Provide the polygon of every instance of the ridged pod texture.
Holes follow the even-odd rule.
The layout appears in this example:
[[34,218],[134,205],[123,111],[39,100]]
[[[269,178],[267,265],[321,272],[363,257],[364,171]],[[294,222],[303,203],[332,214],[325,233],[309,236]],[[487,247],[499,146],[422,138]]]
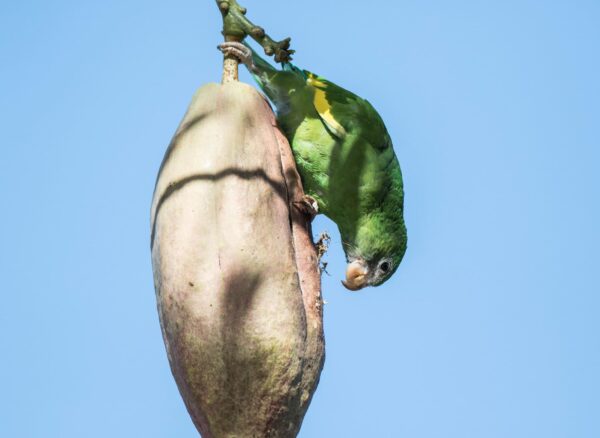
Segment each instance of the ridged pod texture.
[[309,224],[301,213],[290,205],[302,196],[302,189],[288,143],[276,126],[275,118],[267,102],[253,87],[237,82],[223,84],[207,84],[197,91],[166,153],[157,179],[151,212],[151,245],[156,295],[163,336],[172,372],[191,417],[203,437],[295,437],[317,384],[323,364],[324,348],[319,270]]

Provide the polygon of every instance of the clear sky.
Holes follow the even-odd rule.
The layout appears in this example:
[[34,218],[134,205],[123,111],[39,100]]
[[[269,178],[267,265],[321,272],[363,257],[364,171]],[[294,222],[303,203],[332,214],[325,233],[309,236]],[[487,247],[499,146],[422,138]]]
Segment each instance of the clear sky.
[[[319,218],[314,231],[329,230],[335,237],[328,256],[330,276],[323,277],[327,358],[321,381],[299,437],[524,438],[596,438],[600,436],[600,176],[600,4],[597,0],[417,1],[244,1],[249,16],[276,38],[292,36],[296,64],[320,74],[370,100],[386,121],[404,172],[409,248],[403,264],[390,283],[353,295],[340,286],[344,262],[334,224]],[[155,177],[167,145],[197,86],[220,79],[220,15],[213,1],[22,1],[3,2],[0,8],[1,250],[0,255],[0,437],[197,437],[170,373],[156,313],[149,252],[149,210]]]

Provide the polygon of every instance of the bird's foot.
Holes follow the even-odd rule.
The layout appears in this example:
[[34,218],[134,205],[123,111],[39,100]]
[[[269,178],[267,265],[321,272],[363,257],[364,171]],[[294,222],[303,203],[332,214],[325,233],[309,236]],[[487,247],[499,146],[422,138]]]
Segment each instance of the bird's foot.
[[311,222],[319,212],[318,204],[316,200],[312,197],[308,195],[303,195],[300,201],[294,201],[293,203],[295,207],[308,217]]
[[254,72],[256,68],[252,58],[252,50],[243,44],[239,42],[232,41],[230,42],[223,42],[216,47],[225,55],[230,55],[236,58],[248,68],[252,72]]

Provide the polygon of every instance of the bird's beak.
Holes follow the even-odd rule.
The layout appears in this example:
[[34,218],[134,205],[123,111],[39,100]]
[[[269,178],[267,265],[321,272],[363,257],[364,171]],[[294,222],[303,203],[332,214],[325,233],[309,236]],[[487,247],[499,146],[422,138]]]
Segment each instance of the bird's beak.
[[367,280],[368,268],[365,262],[361,260],[356,260],[348,264],[346,272],[346,279],[342,283],[346,288],[352,291],[356,291],[361,289],[367,285]]

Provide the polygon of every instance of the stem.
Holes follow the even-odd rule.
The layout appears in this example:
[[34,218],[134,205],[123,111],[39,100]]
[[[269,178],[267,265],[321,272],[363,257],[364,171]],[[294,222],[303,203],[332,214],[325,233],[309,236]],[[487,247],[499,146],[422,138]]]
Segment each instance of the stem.
[[[264,51],[267,56],[274,56],[275,61],[280,63],[289,62],[294,51],[289,49],[291,38],[287,38],[277,42],[267,35],[262,27],[255,25],[245,17],[246,12],[246,8],[240,6],[236,0],[216,0],[218,6],[221,11],[223,18],[223,34],[226,41],[242,41],[246,36],[250,36],[263,47]],[[237,70],[237,61],[235,67]],[[235,76],[237,80],[237,72]]]
[[[230,82],[234,82],[238,81],[239,77],[239,73],[238,68],[239,60],[235,56],[229,55],[225,55],[223,62],[223,68],[222,85]],[[241,41],[235,36],[225,35],[225,41]]]

